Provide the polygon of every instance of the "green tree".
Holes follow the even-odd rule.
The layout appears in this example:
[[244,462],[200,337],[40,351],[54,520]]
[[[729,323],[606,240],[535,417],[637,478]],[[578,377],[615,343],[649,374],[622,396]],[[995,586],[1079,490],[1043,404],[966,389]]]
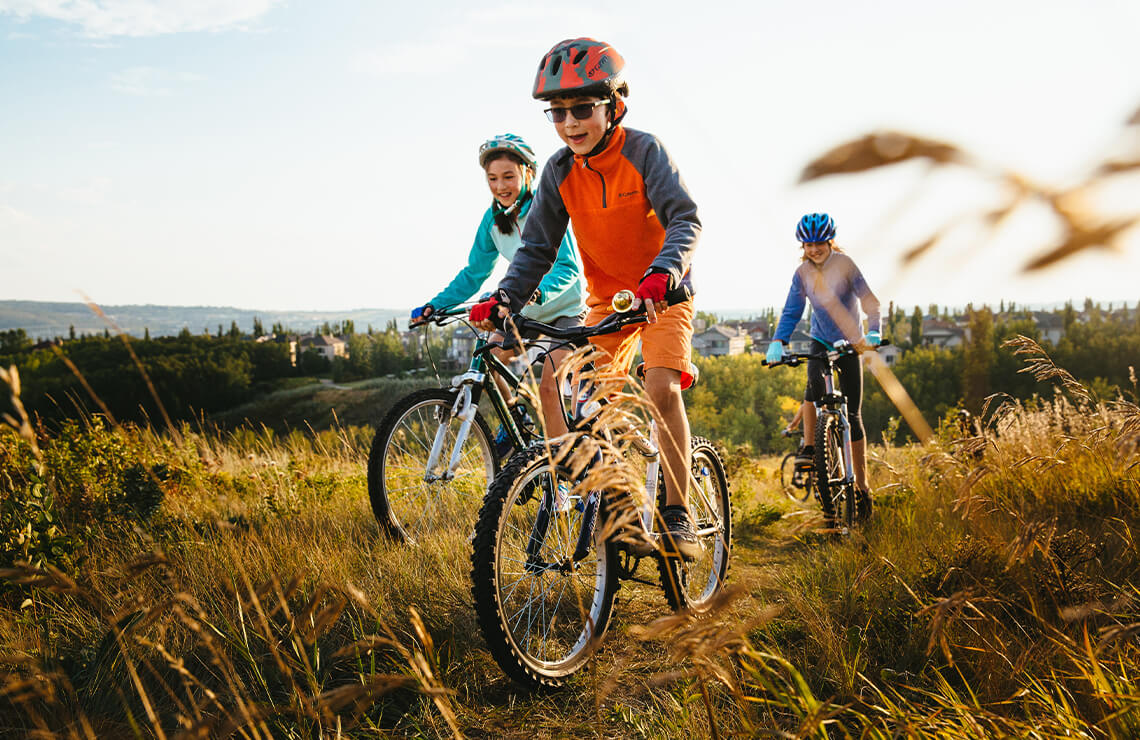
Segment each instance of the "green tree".
[[992,311],[987,307],[975,311],[972,306],[967,306],[968,324],[970,337],[964,347],[962,366],[962,384],[965,407],[974,414],[980,413],[986,397],[990,395],[990,384],[991,372],[995,362],[996,351],[994,343],[994,325]]
[[916,305],[912,314],[910,321],[910,330],[909,339],[911,347],[917,347],[921,345],[922,341],[922,331],[923,315],[920,307]]
[[241,336],[241,332],[235,320],[231,322],[231,326],[227,335],[230,339],[239,339]]
[[255,316],[253,319],[253,329],[252,329],[254,339],[259,338],[265,334],[262,322],[259,317]]
[[0,333],[0,354],[14,354],[31,346],[32,342],[28,337],[24,329],[11,329]]

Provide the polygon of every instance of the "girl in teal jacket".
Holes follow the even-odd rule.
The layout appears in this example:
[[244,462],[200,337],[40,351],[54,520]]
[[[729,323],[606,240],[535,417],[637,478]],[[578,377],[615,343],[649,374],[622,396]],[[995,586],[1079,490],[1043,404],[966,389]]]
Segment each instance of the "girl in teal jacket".
[[[501,134],[486,141],[479,149],[479,161],[484,170],[493,198],[479,225],[466,265],[441,292],[424,305],[412,311],[410,325],[414,326],[429,317],[436,309],[456,305],[472,298],[493,271],[500,255],[510,262],[521,245],[521,233],[532,205],[537,162],[533,151],[522,138],[512,134]],[[563,238],[554,264],[540,283],[533,300],[521,312],[528,317],[560,327],[580,325],[585,311],[584,288],[581,261],[569,230]],[[540,393],[547,433],[552,438],[567,432],[560,408],[554,369],[568,351],[563,349],[551,352],[542,374]],[[497,378],[501,390],[508,399],[511,395],[509,389]],[[491,339],[497,342],[502,337],[497,335]]]

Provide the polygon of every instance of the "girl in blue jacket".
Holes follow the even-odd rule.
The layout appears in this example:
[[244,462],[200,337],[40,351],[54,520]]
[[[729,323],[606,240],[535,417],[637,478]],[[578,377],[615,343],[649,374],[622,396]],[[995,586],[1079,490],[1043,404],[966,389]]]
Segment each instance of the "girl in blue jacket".
[[[414,326],[430,316],[438,308],[448,307],[470,300],[492,273],[500,255],[510,262],[521,245],[521,233],[532,204],[537,163],[533,149],[520,137],[507,133],[490,138],[479,148],[479,162],[484,171],[493,199],[479,226],[466,265],[442,291],[424,305],[412,311],[410,325]],[[562,240],[555,263],[540,284],[533,301],[521,311],[530,318],[560,327],[580,326],[585,312],[584,289],[581,261],[569,230]],[[561,409],[554,369],[567,353],[566,348],[552,351],[542,373],[540,395],[548,437],[557,437],[567,432]],[[497,377],[500,389],[506,398],[511,399],[510,389]],[[497,445],[507,445],[505,430],[500,430]],[[503,338],[496,333],[491,341],[499,341]],[[506,360],[500,350],[498,357]]]
[[[802,315],[806,302],[810,301],[813,310],[811,319],[812,355],[829,351],[837,341],[844,340],[853,345],[865,344],[875,348],[880,342],[880,305],[854,261],[835,245],[836,226],[829,214],[814,213],[803,216],[797,227],[797,239],[801,242],[804,253],[800,266],[796,270],[774,337],[767,350],[767,361],[778,362],[783,358],[783,350]],[[865,433],[860,412],[863,389],[862,366],[858,355],[846,355],[836,363],[839,386],[846,399],[851,430],[853,465],[857,488],[869,494],[865,449]],[[809,460],[813,452],[816,418],[815,402],[823,395],[823,362],[809,359],[807,370],[808,380],[804,401],[804,447],[800,454]],[[867,317],[867,332],[864,336],[859,310],[860,306]]]

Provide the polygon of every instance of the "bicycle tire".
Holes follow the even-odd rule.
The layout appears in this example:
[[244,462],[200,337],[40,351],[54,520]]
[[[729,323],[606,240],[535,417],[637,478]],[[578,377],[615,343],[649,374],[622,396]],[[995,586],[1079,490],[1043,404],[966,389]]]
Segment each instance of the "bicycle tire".
[[676,557],[660,557],[658,561],[662,587],[667,601],[672,609],[703,613],[709,610],[716,595],[723,589],[730,567],[732,524],[732,511],[728,480],[721,456],[713,444],[705,438],[693,437],[691,443],[693,476],[702,484],[706,493],[703,497],[690,490],[688,503],[695,530],[714,530],[702,537],[702,553],[690,563]]
[[590,552],[571,569],[567,568],[585,514],[578,505],[544,520],[544,501],[560,480],[568,481],[572,478],[567,468],[553,464],[542,448],[531,448],[513,456],[491,484],[477,520],[471,558],[472,592],[478,624],[490,653],[507,676],[527,689],[557,689],[588,664],[608,626],[618,584],[616,547],[608,542],[599,547],[601,525],[594,527]]
[[792,452],[785,455],[780,464],[780,475],[781,487],[786,496],[794,502],[804,503],[812,496],[811,480],[813,476],[805,471],[801,474],[808,480],[804,486],[796,486],[794,482],[796,453]]
[[846,475],[842,452],[842,435],[834,413],[821,413],[818,418],[815,441],[814,462],[816,470],[815,483],[821,508],[828,526],[834,526],[837,522],[836,502],[842,492],[843,482]]
[[368,489],[372,510],[384,533],[394,541],[412,545],[422,542],[427,535],[444,527],[469,526],[473,523],[488,483],[493,479],[499,468],[489,427],[481,414],[476,410],[457,470],[451,480],[430,482],[425,479],[428,459],[434,438],[441,423],[448,424],[447,436],[441,452],[437,470],[448,464],[460,421],[451,415],[457,392],[452,389],[426,389],[404,396],[388,412],[377,429],[370,449],[367,472]]

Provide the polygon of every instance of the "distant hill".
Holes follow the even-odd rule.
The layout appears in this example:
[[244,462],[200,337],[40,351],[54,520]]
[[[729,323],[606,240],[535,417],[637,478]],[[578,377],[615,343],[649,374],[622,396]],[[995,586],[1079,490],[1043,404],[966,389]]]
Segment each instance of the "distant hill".
[[[243,332],[252,332],[254,317],[259,318],[266,330],[276,323],[301,332],[310,331],[325,322],[334,323],[352,320],[357,331],[366,331],[369,324],[382,330],[392,318],[405,319],[408,312],[403,309],[356,309],[340,311],[265,311],[213,306],[169,306],[147,305],[100,306],[104,313],[128,334],[141,337],[147,328],[152,337],[177,334],[185,327],[197,335],[206,330],[215,334],[220,323],[226,331],[234,320]],[[0,330],[23,329],[31,338],[67,337],[72,326],[77,334],[101,333],[110,326],[83,303],[0,300]]]

